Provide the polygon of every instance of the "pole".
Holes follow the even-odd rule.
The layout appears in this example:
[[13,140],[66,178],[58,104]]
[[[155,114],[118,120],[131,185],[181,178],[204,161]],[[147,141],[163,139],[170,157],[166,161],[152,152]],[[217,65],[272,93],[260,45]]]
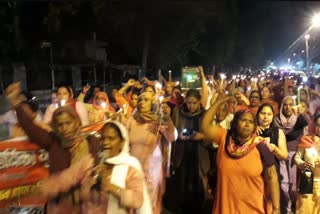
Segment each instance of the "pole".
[[52,86],[52,90],[55,90],[55,74],[53,62],[53,49],[52,44],[51,42],[50,49],[50,64],[51,70]]
[[309,64],[309,45],[308,41],[309,37],[306,37],[305,39],[306,53],[306,70],[308,75],[310,75],[310,72],[309,67],[310,69]]

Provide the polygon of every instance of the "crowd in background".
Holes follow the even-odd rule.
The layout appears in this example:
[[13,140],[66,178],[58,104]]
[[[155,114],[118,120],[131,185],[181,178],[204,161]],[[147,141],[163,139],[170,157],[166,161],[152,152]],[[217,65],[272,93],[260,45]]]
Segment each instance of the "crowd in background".
[[[316,181],[318,176],[320,151],[320,84],[317,79],[312,77],[307,80],[286,72],[272,73],[263,73],[253,76],[219,74],[215,77],[205,75],[203,69],[199,67],[202,89],[182,89],[179,83],[163,79],[154,81],[144,78],[143,82],[131,79],[121,88],[113,89],[112,94],[108,94],[97,87],[85,85],[79,94],[75,94],[71,86],[59,86],[52,96],[52,102],[43,114],[38,110],[36,101],[29,94],[22,92],[18,82],[11,84],[6,91],[7,98],[12,107],[8,112],[0,116],[0,124],[9,124],[9,138],[15,138],[27,135],[35,144],[49,152],[50,176],[32,197],[45,197],[49,200],[45,207],[48,213],[224,213],[320,213],[320,187]],[[19,198],[5,202],[3,210],[8,212],[8,207],[20,207]],[[312,191],[304,191],[307,177],[314,179]],[[74,177],[69,183],[67,177]]]

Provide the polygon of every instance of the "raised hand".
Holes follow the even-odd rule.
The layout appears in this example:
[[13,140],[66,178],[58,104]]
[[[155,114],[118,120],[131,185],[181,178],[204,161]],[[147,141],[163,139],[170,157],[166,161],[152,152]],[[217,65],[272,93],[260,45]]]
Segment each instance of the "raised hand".
[[82,93],[85,94],[90,90],[91,86],[88,84],[84,86],[82,90]]
[[16,82],[11,84],[6,88],[6,97],[9,102],[12,106],[14,106],[23,101],[27,99],[21,94],[21,87],[20,82]]

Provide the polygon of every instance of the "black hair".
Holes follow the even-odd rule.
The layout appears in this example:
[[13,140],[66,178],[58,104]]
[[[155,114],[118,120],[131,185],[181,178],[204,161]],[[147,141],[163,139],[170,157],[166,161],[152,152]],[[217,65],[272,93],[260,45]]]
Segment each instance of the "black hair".
[[[252,111],[246,110],[241,110],[237,111],[234,115],[234,117],[232,121],[231,122],[229,133],[231,133],[231,135],[235,140],[238,135],[237,125],[241,117],[246,113],[251,113],[253,116],[254,117],[254,113]],[[252,119],[254,119],[254,124],[256,128],[257,124],[255,118]]]
[[103,130],[108,127],[108,128],[112,128],[116,131],[118,135],[121,139],[121,140],[125,140],[124,139],[122,135],[122,133],[118,126],[114,123],[110,122],[109,122],[105,124],[103,128]]
[[250,93],[249,98],[250,100],[250,96],[251,97],[253,93],[257,93],[259,96],[259,100],[263,99],[262,98],[260,91],[256,90],[252,90]]
[[195,89],[189,89],[186,94],[186,97],[190,97],[191,96],[197,98],[199,100],[201,100],[201,96],[199,91]]
[[[268,107],[272,110],[273,116],[274,119],[275,114],[274,116],[275,113],[273,108],[272,105],[271,105],[268,103],[264,103],[260,105],[257,111],[256,116],[256,121],[257,125],[259,120],[258,119],[260,113],[263,109],[264,107]],[[273,120],[272,120],[271,124],[273,124]]]
[[61,88],[66,88],[69,94],[70,99],[73,95],[74,97],[74,91],[72,87],[72,86],[63,85],[59,85],[57,88],[56,92],[58,93],[58,90]]
[[320,113],[315,113],[313,121],[314,123],[314,125],[319,117],[320,119]]
[[156,93],[155,87],[151,85],[146,85],[143,90],[143,91],[147,90],[145,89],[149,87],[154,91],[152,92]]

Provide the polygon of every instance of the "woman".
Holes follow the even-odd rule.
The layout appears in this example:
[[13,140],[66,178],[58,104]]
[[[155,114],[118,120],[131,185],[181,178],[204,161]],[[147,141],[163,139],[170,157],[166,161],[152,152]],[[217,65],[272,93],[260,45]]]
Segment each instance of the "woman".
[[[78,114],[73,111],[73,109],[68,106],[64,106],[57,109],[53,112],[51,125],[52,131],[50,132],[47,131],[34,124],[30,112],[29,106],[23,103],[25,98],[20,95],[21,90],[19,83],[14,83],[9,86],[6,91],[8,99],[12,106],[12,108],[16,110],[18,120],[21,126],[27,134],[31,141],[37,144],[38,146],[47,150],[49,154],[50,173],[55,173],[60,172],[85,157],[89,152],[89,145],[86,136],[80,135],[81,122]],[[49,202],[47,208],[48,213],[79,213],[79,188],[74,188],[66,193],[60,194],[54,199]]]
[[[147,187],[145,182],[142,168],[138,160],[129,154],[129,141],[128,134],[124,126],[117,122],[113,122],[109,121],[104,125],[100,131],[101,135],[100,154],[101,162],[95,168],[95,177],[88,173],[82,183],[81,195],[83,203],[82,207],[83,213],[88,213],[97,214],[101,213],[122,214],[136,213],[145,214],[152,214],[152,210],[149,196],[147,191]],[[99,196],[95,198],[96,194]]]
[[[276,166],[278,174],[278,178],[280,175],[280,168],[279,161],[281,160],[285,160],[288,156],[288,154],[286,142],[286,138],[282,130],[277,127],[276,128],[273,124],[274,112],[272,107],[269,103],[264,103],[258,108],[256,116],[257,123],[258,125],[257,130],[257,134],[262,137],[267,141],[267,145],[272,153],[273,153],[276,159]],[[270,200],[268,200],[268,194],[267,192],[266,202],[268,213],[272,213],[272,205]]]
[[249,104],[248,109],[256,114],[257,111],[260,105],[261,99],[261,94],[256,90],[252,90],[250,93],[249,98],[250,106]]
[[272,105],[273,109],[274,109],[275,115],[279,113],[279,109],[278,104],[276,101],[274,101],[272,97],[273,97],[273,93],[269,87],[265,86],[262,89],[261,87],[261,92],[260,90],[262,101],[261,99],[261,103],[270,103],[268,104]]
[[213,213],[233,214],[234,213],[265,213],[263,197],[265,193],[265,185],[270,192],[272,203],[273,213],[280,213],[280,199],[278,178],[276,170],[274,157],[266,145],[261,137],[255,137],[254,134],[256,127],[254,114],[247,110],[236,112],[229,131],[226,130],[217,125],[212,125],[212,119],[220,105],[230,99],[230,97],[224,97],[214,104],[204,115],[201,125],[201,129],[205,135],[205,139],[210,140],[219,144],[219,148],[217,156],[218,174],[217,187]]
[[[175,200],[171,201],[173,207],[171,207],[172,211],[178,210],[182,213],[195,213],[200,212],[203,207],[207,187],[206,177],[210,166],[208,149],[204,147],[202,140],[203,140],[203,135],[200,131],[200,119],[204,112],[201,102],[201,96],[198,90],[189,89],[186,94],[185,103],[179,108],[175,108],[173,115],[173,121],[178,131],[179,136],[177,140],[174,144],[174,147],[172,155],[172,159],[175,171],[174,179],[176,183],[168,187],[173,194],[170,196]],[[171,208],[167,206],[166,208]]]
[[[288,96],[283,99],[280,110],[280,114],[275,117],[274,121],[274,125],[279,128],[282,129],[286,137],[288,154],[288,158],[284,160],[280,161],[280,168],[281,180],[280,184],[281,190],[281,209],[283,213],[290,212],[295,209],[296,193],[296,177],[297,171],[296,167],[294,163],[294,156],[296,153],[300,137],[303,136],[303,132],[305,128],[308,124],[310,120],[309,116],[305,113],[303,113],[301,107],[295,105],[295,100],[290,96]],[[297,109],[294,112],[293,109]]]
[[256,118],[258,126],[257,131],[258,129],[257,134],[262,137],[265,138],[268,143],[269,144],[267,144],[270,150],[275,156],[278,160],[283,160],[287,158],[288,154],[286,143],[286,139],[283,131],[277,127],[276,128],[273,124],[274,112],[272,105],[268,104],[269,103],[265,103],[261,105],[260,106],[257,111]]
[[[109,99],[106,93],[101,91],[97,91],[99,92],[95,92],[95,94],[91,104],[84,103],[85,106],[88,113],[89,124],[91,124],[99,122],[105,119],[106,119],[106,113],[108,113],[115,112],[114,108],[110,105],[109,100]],[[87,93],[90,88],[90,86],[84,86],[82,91],[79,95],[77,99],[78,101],[83,102],[84,102],[84,98],[86,93]]]
[[[296,166],[302,171],[306,169],[311,169],[309,170],[314,171],[315,163],[319,162],[320,142],[320,113],[314,119],[314,135],[303,136],[300,140],[298,147],[297,152],[294,159]],[[319,213],[320,209],[320,199],[313,194],[298,193],[297,195],[296,210],[296,214],[313,213]]]
[[126,124],[129,133],[130,143],[130,153],[139,160],[143,168],[147,183],[149,192],[151,198],[153,213],[158,214],[161,210],[161,202],[164,188],[163,169],[164,171],[163,164],[167,161],[162,159],[164,155],[161,149],[164,145],[175,140],[174,134],[175,132],[175,127],[169,115],[160,115],[154,110],[158,109],[154,101],[154,97],[152,93],[148,92],[144,92],[139,96],[137,110],[133,116],[129,118]]
[[48,124],[51,122],[53,113],[57,108],[66,105],[71,107],[79,116],[81,120],[81,125],[87,125],[89,124],[88,115],[87,111],[83,103],[79,102],[72,98],[73,94],[73,93],[71,89],[69,87],[65,86],[59,86],[57,90],[57,99],[58,103],[51,103],[46,110],[43,120],[44,123]]

